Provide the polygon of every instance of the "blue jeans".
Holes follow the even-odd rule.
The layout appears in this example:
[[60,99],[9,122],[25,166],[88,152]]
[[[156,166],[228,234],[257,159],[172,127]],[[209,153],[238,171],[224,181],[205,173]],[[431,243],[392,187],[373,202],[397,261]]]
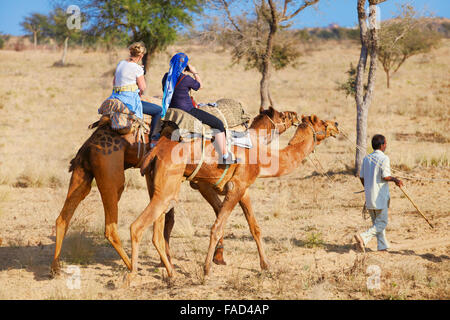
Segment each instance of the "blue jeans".
[[162,107],[158,105],[151,103],[143,101],[142,100],[143,113],[152,116],[150,132],[150,136],[152,140],[158,140],[160,135],[160,129],[161,117]]

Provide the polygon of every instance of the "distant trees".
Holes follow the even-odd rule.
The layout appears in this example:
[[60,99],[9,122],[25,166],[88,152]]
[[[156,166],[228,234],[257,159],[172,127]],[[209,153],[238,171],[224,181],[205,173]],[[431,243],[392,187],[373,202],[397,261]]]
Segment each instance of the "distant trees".
[[95,22],[92,28],[94,34],[104,37],[110,36],[118,33],[122,36],[127,37],[128,42],[143,41],[147,47],[147,52],[143,60],[144,68],[147,72],[152,55],[162,50],[175,41],[178,31],[184,26],[192,26],[193,18],[192,14],[201,12],[204,4],[205,0],[79,0],[81,6],[89,12],[89,17],[93,19]]
[[257,0],[245,4],[239,2],[240,6],[248,6],[251,10],[246,15],[245,10],[235,10],[241,13],[234,15],[231,6],[239,1],[229,0],[210,0],[214,7],[222,11],[226,15],[227,26],[224,33],[227,35],[233,48],[233,57],[237,62],[244,61],[247,68],[255,68],[261,73],[260,90],[260,94],[261,100],[260,104],[261,108],[266,108],[273,103],[270,93],[270,80],[272,68],[279,69],[283,68],[295,61],[299,54],[298,50],[288,39],[282,37],[283,31],[290,27],[294,18],[302,11],[308,7],[317,4],[320,0],[308,0],[298,1],[286,0],[282,1],[270,0]]
[[388,89],[390,86],[390,78],[392,74],[396,73],[407,59],[417,54],[428,52],[439,44],[441,37],[439,33],[426,24],[424,20],[417,17],[417,13],[411,5],[403,5],[401,14],[395,19],[388,21],[382,23],[379,36],[378,49],[378,58],[386,74],[386,84]]
[[40,36],[44,33],[44,29],[48,27],[48,17],[45,15],[38,13],[31,13],[30,15],[25,17],[23,21],[21,23],[22,28],[30,34],[33,38],[34,49],[38,48],[37,47],[38,40],[40,40]]
[[63,46],[63,53],[60,62],[56,63],[59,65],[64,66],[67,53],[69,39],[77,41],[81,35],[81,29],[75,28],[72,29],[68,27],[67,23],[69,16],[66,11],[61,7],[56,7],[53,11],[49,13],[48,20],[49,21],[47,27],[44,29],[45,35],[55,40],[59,46]]
[[70,16],[63,7],[57,6],[47,15],[37,13],[33,13],[25,17],[21,24],[22,28],[30,34],[33,38],[34,48],[36,48],[39,41],[45,38],[52,38],[59,46],[63,46],[63,52],[61,60],[56,64],[64,65],[67,53],[69,39],[76,41],[80,39],[81,35],[81,28],[69,28],[67,23]]

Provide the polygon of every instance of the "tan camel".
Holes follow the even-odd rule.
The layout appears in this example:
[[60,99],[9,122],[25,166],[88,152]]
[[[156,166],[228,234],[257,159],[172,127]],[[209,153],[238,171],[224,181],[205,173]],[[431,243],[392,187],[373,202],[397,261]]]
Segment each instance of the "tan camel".
[[[248,188],[253,184],[257,177],[275,177],[287,174],[291,172],[300,165],[303,159],[314,150],[315,146],[325,139],[331,136],[335,137],[339,132],[336,121],[320,121],[316,115],[308,117],[302,117],[302,123],[297,129],[288,146],[273,153],[268,149],[265,153],[266,157],[258,155],[256,163],[249,163],[251,150],[237,147],[234,151],[237,156],[246,161],[241,164],[236,164],[229,167],[220,184],[216,185],[225,170],[225,166],[207,161],[202,166],[194,180],[199,186],[204,185],[214,186],[214,192],[225,195],[215,222],[211,229],[210,242],[204,268],[205,275],[209,274],[214,251],[219,240],[223,235],[224,226],[235,205],[239,202],[243,210],[253,237],[256,243],[262,269],[268,268],[268,264],[261,241],[261,232],[253,213]],[[127,279],[131,281],[137,273],[139,250],[139,244],[146,229],[154,222],[153,242],[168,273],[169,278],[174,275],[174,269],[166,255],[163,231],[164,227],[164,213],[177,199],[183,177],[189,176],[196,168],[196,164],[187,163],[192,154],[183,154],[183,159],[174,161],[172,151],[178,147],[179,142],[170,140],[170,135],[163,135],[156,146],[145,160],[140,171],[145,173],[151,199],[150,203],[130,227],[132,250],[132,269]],[[274,161],[279,165],[273,166]],[[198,140],[191,143],[198,144]]]
[[[59,259],[64,238],[74,213],[79,204],[90,192],[94,176],[101,195],[105,216],[105,236],[115,249],[127,267],[131,270],[130,260],[123,248],[117,231],[118,213],[118,203],[124,188],[124,171],[129,168],[135,168],[139,166],[142,157],[138,157],[138,146],[132,134],[120,135],[111,129],[107,123],[98,127],[82,146],[71,163],[69,170],[72,174],[66,199],[63,207],[56,221],[56,240],[54,257],[51,268],[51,273],[56,276],[60,271],[60,264]],[[267,110],[260,110],[260,114],[253,121],[251,127],[260,128],[267,128],[268,133],[275,126],[281,133],[297,121],[296,112],[279,112],[271,108]],[[148,143],[148,135],[144,138]]]
[[[298,126],[301,122],[296,113],[291,111],[281,112],[277,111],[273,107],[269,107],[266,111],[261,107],[259,113],[254,119],[250,127],[252,136],[253,145],[268,144],[273,140],[275,134],[281,134],[283,133],[292,126]],[[212,206],[217,217],[219,212],[221,201],[214,189],[208,184],[196,183],[191,181],[190,186],[194,189],[198,190],[206,201]],[[174,209],[172,208],[165,214],[164,233],[166,252],[169,261],[171,264],[170,245],[169,247],[170,236],[175,222]],[[223,258],[223,236],[219,241],[215,251],[213,262],[219,265],[227,265]],[[163,262],[161,260],[161,266],[164,266]],[[259,137],[264,140],[259,141]]]

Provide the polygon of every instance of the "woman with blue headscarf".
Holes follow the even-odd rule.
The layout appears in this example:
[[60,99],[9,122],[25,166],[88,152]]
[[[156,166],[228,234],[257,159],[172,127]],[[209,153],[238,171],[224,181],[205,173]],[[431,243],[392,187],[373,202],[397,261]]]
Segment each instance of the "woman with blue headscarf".
[[[222,121],[216,117],[200,109],[194,107],[189,91],[192,89],[196,91],[203,87],[200,76],[195,67],[188,63],[188,58],[186,54],[182,53],[178,53],[171,58],[169,72],[165,74],[162,80],[163,93],[162,111],[161,115],[164,116],[168,108],[178,108],[192,115],[203,123],[208,125],[216,131],[215,138],[222,156],[220,163],[228,164],[237,163],[237,159],[233,160],[231,155],[228,152],[226,144],[225,129]],[[194,77],[184,74],[183,71],[190,72]]]

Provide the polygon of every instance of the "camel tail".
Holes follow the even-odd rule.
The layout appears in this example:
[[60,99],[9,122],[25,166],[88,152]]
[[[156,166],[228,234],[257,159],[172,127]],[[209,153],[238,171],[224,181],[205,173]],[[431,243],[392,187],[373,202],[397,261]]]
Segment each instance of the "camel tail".
[[75,157],[70,161],[69,172],[73,172],[77,167],[81,167],[86,170],[89,171],[90,166],[89,165],[88,161],[89,157],[89,153],[90,149],[88,141],[86,141],[78,151]]
[[154,161],[156,156],[155,148],[153,148],[150,152],[145,155],[145,158],[144,158],[140,167],[140,172],[143,177],[147,172],[149,172],[153,169],[154,165]]
[[74,172],[75,168],[80,167],[89,172],[91,169],[89,158],[92,137],[95,135],[98,130],[103,128],[104,126],[108,125],[108,122],[103,121],[103,123],[101,118],[101,120],[96,122],[92,124],[89,128],[97,128],[93,133],[84,143],[78,151],[75,157],[70,161],[69,172]]

